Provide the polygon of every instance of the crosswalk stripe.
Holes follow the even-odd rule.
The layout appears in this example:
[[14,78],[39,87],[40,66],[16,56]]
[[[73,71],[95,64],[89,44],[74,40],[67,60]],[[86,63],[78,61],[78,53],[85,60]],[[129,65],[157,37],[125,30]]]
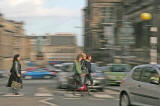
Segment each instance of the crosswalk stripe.
[[65,98],[63,99],[69,100],[73,100],[82,99],[80,98],[74,98],[68,97],[70,98]]
[[113,96],[105,94],[93,94],[93,97],[105,99],[114,98]]
[[49,93],[35,93],[34,96],[45,97],[50,97],[54,95],[50,93]]
[[100,99],[91,97],[91,98],[88,99],[90,100],[107,100],[105,99]]
[[17,97],[24,96],[24,94],[16,95],[13,94],[13,93],[9,93],[2,96],[9,97]]

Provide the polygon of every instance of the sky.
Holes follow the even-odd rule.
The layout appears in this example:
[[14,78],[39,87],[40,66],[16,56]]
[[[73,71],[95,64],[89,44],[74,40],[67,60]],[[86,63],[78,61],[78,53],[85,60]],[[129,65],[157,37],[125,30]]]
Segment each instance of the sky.
[[[74,33],[77,35],[78,45],[83,45],[82,34],[83,36],[83,31],[82,31],[83,25],[83,10],[82,10],[85,6],[85,1],[87,0],[0,0],[0,13],[2,13],[3,14],[5,18],[18,21],[24,21],[25,24],[24,27],[25,30],[27,35],[35,34],[40,35],[44,35],[47,33],[53,34],[61,32],[67,32]],[[82,28],[76,28],[76,26],[78,26],[82,27]]]

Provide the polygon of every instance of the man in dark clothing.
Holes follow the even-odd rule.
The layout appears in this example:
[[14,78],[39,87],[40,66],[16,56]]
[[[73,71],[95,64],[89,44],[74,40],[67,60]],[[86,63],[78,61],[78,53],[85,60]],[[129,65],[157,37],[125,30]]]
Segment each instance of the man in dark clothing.
[[92,73],[91,66],[91,59],[92,59],[90,55],[88,55],[86,61],[86,73],[84,81],[84,83],[88,82],[86,81],[89,80],[91,85],[93,85],[93,80],[91,74]]

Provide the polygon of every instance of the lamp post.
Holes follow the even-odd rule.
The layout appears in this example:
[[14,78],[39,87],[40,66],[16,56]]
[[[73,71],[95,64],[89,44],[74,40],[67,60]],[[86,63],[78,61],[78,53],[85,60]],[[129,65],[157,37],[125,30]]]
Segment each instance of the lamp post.
[[[150,64],[157,64],[157,36],[151,35],[150,38]],[[140,16],[143,21],[150,21],[152,18],[152,14],[150,13],[142,13]],[[156,26],[155,25],[155,20],[156,22],[155,17],[155,10],[153,13],[153,19],[154,17],[153,24],[150,28],[151,33],[152,32],[155,32],[155,34],[158,30]]]

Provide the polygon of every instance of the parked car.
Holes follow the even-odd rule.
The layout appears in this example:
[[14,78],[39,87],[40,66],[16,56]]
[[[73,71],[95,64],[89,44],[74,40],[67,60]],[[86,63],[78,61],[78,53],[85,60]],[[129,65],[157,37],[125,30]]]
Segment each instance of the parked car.
[[57,75],[56,80],[57,78],[57,88],[67,88],[68,86],[68,80],[69,76],[73,75],[73,63],[63,63],[61,67],[61,70],[63,71],[58,72]]
[[54,74],[51,72],[46,71],[48,70],[42,69],[34,69],[36,70],[27,71],[22,74],[23,78],[26,79],[35,79],[44,78],[48,79],[54,77]]
[[107,70],[105,72],[105,83],[108,85],[114,84],[115,85],[120,85],[120,84],[122,80],[127,74],[130,70],[130,66],[127,64],[108,64],[107,66]]
[[160,69],[160,65],[141,65],[133,68],[126,78],[122,81],[120,95],[120,106],[128,106],[132,105],[145,106],[159,106],[160,104]]
[[[95,63],[92,63],[91,65],[92,75],[91,73],[93,80],[93,85],[88,87],[91,89],[93,89],[103,91],[104,85],[105,85],[104,82],[104,73],[101,69],[100,71],[101,67],[100,69]],[[74,85],[72,84],[74,84],[73,81],[74,83],[73,78],[73,74],[75,73],[71,72],[73,73],[69,75],[71,75],[68,79],[68,85],[70,89],[73,88]]]

